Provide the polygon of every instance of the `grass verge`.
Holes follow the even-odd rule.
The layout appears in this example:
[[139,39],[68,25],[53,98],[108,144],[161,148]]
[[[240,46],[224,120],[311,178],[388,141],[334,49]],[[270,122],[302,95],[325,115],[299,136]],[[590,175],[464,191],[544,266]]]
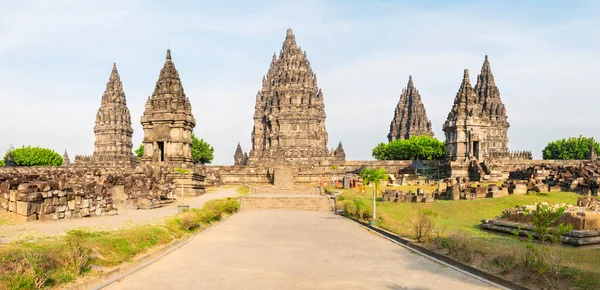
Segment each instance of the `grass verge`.
[[80,276],[91,274],[91,268],[97,268],[112,267],[131,260],[140,254],[145,252],[154,247],[167,244],[201,230],[210,224],[219,220],[225,215],[233,214],[239,210],[239,202],[233,198],[208,201],[202,208],[189,210],[173,217],[167,218],[163,225],[145,225],[112,232],[71,230],[63,237],[34,242],[13,242],[0,250],[0,289],[40,289],[54,287],[74,280]]
[[[554,192],[531,195],[511,195],[503,198],[450,201],[438,200],[432,203],[377,202],[378,226],[410,239],[416,239],[416,233],[413,224],[422,210],[430,210],[436,214],[434,236],[439,238],[428,241],[424,246],[472,265],[503,276],[508,279],[534,287],[544,285],[543,279],[535,279],[535,275],[525,275],[519,272],[516,261],[518,252],[526,246],[525,242],[511,236],[487,232],[480,227],[481,220],[499,216],[504,208],[511,208],[516,206],[544,202],[551,204],[576,204],[579,195],[566,192]],[[600,248],[579,248],[564,246],[557,251],[564,259],[562,273],[565,278],[565,285],[575,286],[576,289],[600,289],[600,269],[598,265],[600,254]],[[344,207],[352,218],[370,218],[372,205],[372,188],[367,188],[365,195],[353,190],[344,190],[339,199],[339,208]],[[515,254],[507,257],[507,253]]]

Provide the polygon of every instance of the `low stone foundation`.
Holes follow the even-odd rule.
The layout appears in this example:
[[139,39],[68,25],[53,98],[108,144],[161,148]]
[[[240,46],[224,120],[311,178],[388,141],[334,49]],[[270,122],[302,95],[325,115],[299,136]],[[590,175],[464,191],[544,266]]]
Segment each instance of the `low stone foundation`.
[[[554,206],[555,208],[562,207],[566,207],[565,211],[554,226],[560,224],[571,225],[573,229],[562,237],[563,242],[575,245],[583,245],[600,244],[600,203],[597,198],[585,197],[579,198],[577,206],[563,204]],[[518,206],[514,208],[504,209],[501,216],[494,219],[482,221],[482,227],[490,230],[508,233],[513,233],[516,229],[521,235],[534,234],[534,228],[532,224],[533,218],[532,212],[536,211],[537,205],[530,205],[526,206]]]
[[118,208],[143,209],[152,209],[172,202],[176,199],[175,192],[177,185],[184,184],[184,191],[186,196],[197,195],[204,192],[203,175],[192,173],[184,177],[165,166],[139,166],[134,169],[68,167],[0,167],[0,215],[12,219],[22,221],[67,219],[118,214]]

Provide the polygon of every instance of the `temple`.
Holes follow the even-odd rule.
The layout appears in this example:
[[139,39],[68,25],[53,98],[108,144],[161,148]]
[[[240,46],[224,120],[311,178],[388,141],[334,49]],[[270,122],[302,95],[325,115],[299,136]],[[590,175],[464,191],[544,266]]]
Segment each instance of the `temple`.
[[239,142],[238,143],[234,156],[234,165],[247,165],[248,157],[247,153],[243,152],[243,151]]
[[167,49],[166,61],[161,71],[153,93],[147,100],[141,121],[144,131],[144,137],[142,143],[144,146],[144,153],[141,161],[145,163],[152,162],[170,162],[177,166],[183,167],[193,165],[191,150],[192,140],[191,135],[196,123],[192,114],[190,101],[185,94],[183,88],[179,75],[171,58],[171,52]]
[[409,76],[409,80],[406,88],[402,92],[394,113],[394,117],[390,125],[390,131],[388,135],[388,140],[389,142],[400,139],[408,139],[412,136],[417,136],[424,135],[433,137],[431,121],[427,117],[426,111],[421,99],[419,92],[414,86],[412,76]]
[[501,157],[508,154],[508,140],[507,133],[509,126],[504,105],[501,101],[499,91],[495,83],[487,55],[480,73],[478,77],[476,87],[471,87],[468,70],[465,69],[462,82],[454,101],[454,104],[443,127],[446,139],[446,156],[453,161],[467,161],[471,159],[482,160],[492,157]]
[[288,29],[282,49],[278,57],[274,54],[268,73],[263,77],[262,88],[257,94],[254,117],[254,126],[251,139],[252,145],[248,160],[248,165],[285,165],[318,164],[333,160],[327,147],[328,135],[325,126],[326,115],[324,110],[323,93],[318,87],[317,78],[311,67],[306,55],[297,44],[292,30]]
[[87,166],[92,165],[108,167],[121,166],[131,167],[136,165],[137,160],[132,151],[132,138],[133,132],[130,112],[127,106],[125,95],[116,64],[114,64],[102,98],[100,107],[97,112],[94,130],[95,135],[94,152],[92,156],[76,156],[75,161],[75,165],[83,165]]

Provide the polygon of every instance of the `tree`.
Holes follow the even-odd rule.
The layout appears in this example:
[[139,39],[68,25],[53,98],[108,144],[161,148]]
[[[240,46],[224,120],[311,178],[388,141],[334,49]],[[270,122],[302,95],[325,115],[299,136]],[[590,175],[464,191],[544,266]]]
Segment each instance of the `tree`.
[[144,146],[143,144],[139,144],[141,145],[134,151],[138,158],[142,158],[144,154]]
[[377,193],[381,180],[387,180],[388,178],[387,172],[384,168],[370,169],[365,168],[361,172],[361,176],[366,184],[373,184],[373,207],[372,218],[374,222],[376,219],[376,199]]
[[202,139],[198,139],[193,133],[192,135],[192,158],[194,164],[210,164],[214,158],[214,149],[212,146]]
[[4,163],[11,155],[14,162],[17,166],[60,166],[64,163],[61,155],[50,149],[45,148],[26,146],[28,147],[22,146],[24,147],[8,150],[4,156]]
[[435,160],[444,158],[445,154],[445,144],[435,138],[425,135],[420,136],[412,136],[408,139],[400,139],[387,143],[379,143],[372,151],[372,156],[378,160],[411,160],[417,158],[423,160]]
[[543,159],[547,160],[550,159],[573,160],[579,160],[588,159],[590,156],[590,152],[591,148],[594,148],[595,152],[600,152],[600,144],[595,141],[593,137],[582,137],[581,135],[578,137],[572,137],[568,139],[562,139],[551,142],[543,149]]

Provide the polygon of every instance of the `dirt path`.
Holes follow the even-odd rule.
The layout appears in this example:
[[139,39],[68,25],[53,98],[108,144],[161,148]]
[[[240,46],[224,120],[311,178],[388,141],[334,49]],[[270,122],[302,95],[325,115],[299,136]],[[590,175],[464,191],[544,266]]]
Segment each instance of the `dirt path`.
[[[177,206],[177,202],[161,208],[148,210],[133,210],[119,209],[119,215],[77,219],[68,219],[56,221],[40,222],[42,221],[26,222],[9,225],[0,225],[0,242],[8,242],[15,239],[61,234],[69,230],[77,228],[97,230],[108,230],[135,225],[156,223],[162,221],[165,217],[175,215],[178,211]],[[235,188],[220,188],[197,197],[186,199],[184,202],[194,208],[198,207],[202,207],[204,203],[210,200],[228,197],[234,197],[239,196]]]
[[200,234],[187,244],[145,268],[104,289],[328,289],[494,289],[493,287],[462,273],[413,253],[365,230],[353,223],[331,213],[324,212],[276,211],[245,211],[234,215],[222,223]]

